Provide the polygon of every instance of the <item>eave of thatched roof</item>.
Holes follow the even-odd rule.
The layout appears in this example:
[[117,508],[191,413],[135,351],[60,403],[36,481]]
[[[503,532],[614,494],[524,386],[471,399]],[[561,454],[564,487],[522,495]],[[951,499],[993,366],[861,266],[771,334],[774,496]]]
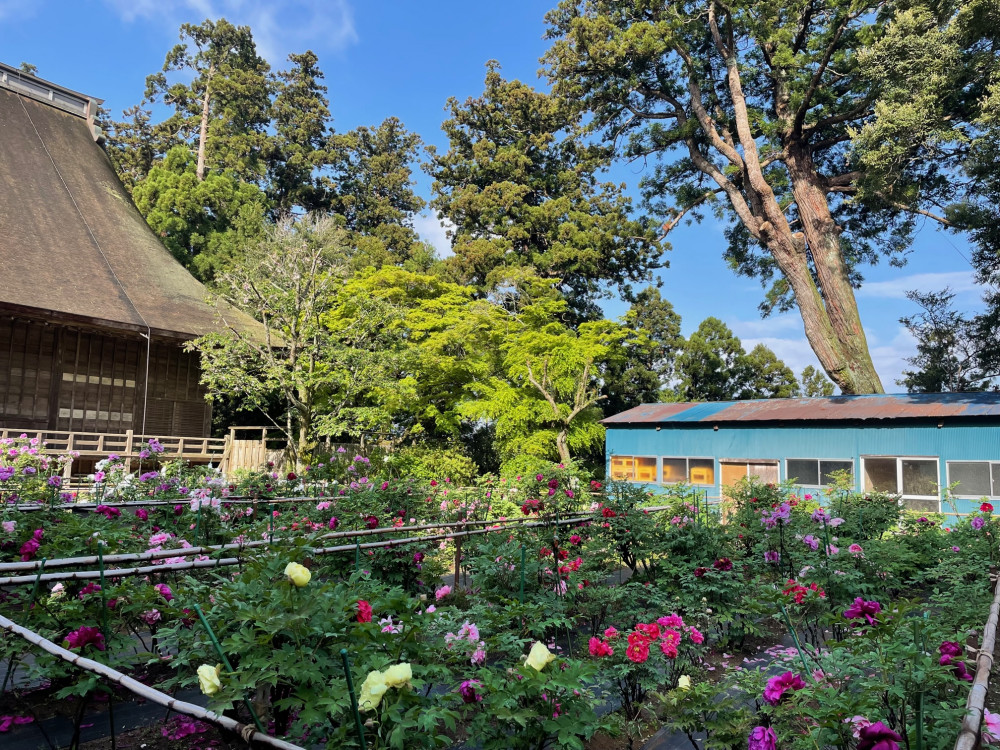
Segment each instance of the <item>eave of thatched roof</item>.
[[104,150],[95,141],[88,119],[7,86],[0,86],[0,307],[23,312],[41,312],[59,320],[76,321],[173,338],[189,339],[228,326],[262,339],[262,329],[255,320],[226,304],[210,304],[208,291],[166,249],[145,222],[121,184]]

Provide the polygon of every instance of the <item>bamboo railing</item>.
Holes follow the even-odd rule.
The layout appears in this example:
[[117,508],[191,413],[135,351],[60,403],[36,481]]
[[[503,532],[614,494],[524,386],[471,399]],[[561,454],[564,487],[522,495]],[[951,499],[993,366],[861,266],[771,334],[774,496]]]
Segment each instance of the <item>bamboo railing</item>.
[[995,594],[984,630],[977,659],[977,669],[967,702],[967,709],[954,750],[973,750],[979,747],[986,699],[993,662],[993,653],[995,649],[998,623],[1000,619],[1000,576],[992,576],[996,582]]
[[220,715],[196,705],[175,699],[99,662],[87,658],[66,649],[0,615],[0,628],[19,636],[33,645],[83,670],[100,676],[151,702],[156,703],[173,711],[214,725],[239,734],[248,744],[287,750],[305,750],[298,746],[256,731],[254,727],[242,724],[228,717]]

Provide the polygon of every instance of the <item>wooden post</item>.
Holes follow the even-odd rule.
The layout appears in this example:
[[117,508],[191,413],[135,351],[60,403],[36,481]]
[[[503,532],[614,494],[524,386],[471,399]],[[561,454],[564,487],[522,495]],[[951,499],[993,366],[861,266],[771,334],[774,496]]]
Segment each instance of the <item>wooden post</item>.
[[134,434],[132,429],[127,429],[125,436],[125,449],[124,453],[125,461],[125,468],[126,472],[131,472],[132,455],[134,448]]

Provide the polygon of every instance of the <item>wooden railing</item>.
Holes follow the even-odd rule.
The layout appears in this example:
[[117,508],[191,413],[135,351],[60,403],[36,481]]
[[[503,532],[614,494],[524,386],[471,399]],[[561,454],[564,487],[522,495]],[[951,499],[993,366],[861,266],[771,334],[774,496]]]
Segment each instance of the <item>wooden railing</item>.
[[28,438],[38,438],[44,445],[45,453],[64,454],[74,451],[85,457],[105,457],[110,454],[116,454],[124,458],[137,458],[141,450],[148,449],[148,439],[156,438],[164,448],[162,458],[179,458],[189,460],[218,462],[225,456],[228,442],[226,438],[145,435],[127,431],[123,433],[106,433],[42,430],[25,430],[13,428],[1,428],[0,438],[18,438],[24,434]]

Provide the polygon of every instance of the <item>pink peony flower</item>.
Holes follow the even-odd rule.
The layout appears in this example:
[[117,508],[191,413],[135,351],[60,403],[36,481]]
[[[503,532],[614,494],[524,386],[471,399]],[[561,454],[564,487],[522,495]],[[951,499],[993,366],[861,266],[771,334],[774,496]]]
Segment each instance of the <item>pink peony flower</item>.
[[450,594],[452,589],[450,585],[444,585],[435,591],[435,600],[440,601]]

